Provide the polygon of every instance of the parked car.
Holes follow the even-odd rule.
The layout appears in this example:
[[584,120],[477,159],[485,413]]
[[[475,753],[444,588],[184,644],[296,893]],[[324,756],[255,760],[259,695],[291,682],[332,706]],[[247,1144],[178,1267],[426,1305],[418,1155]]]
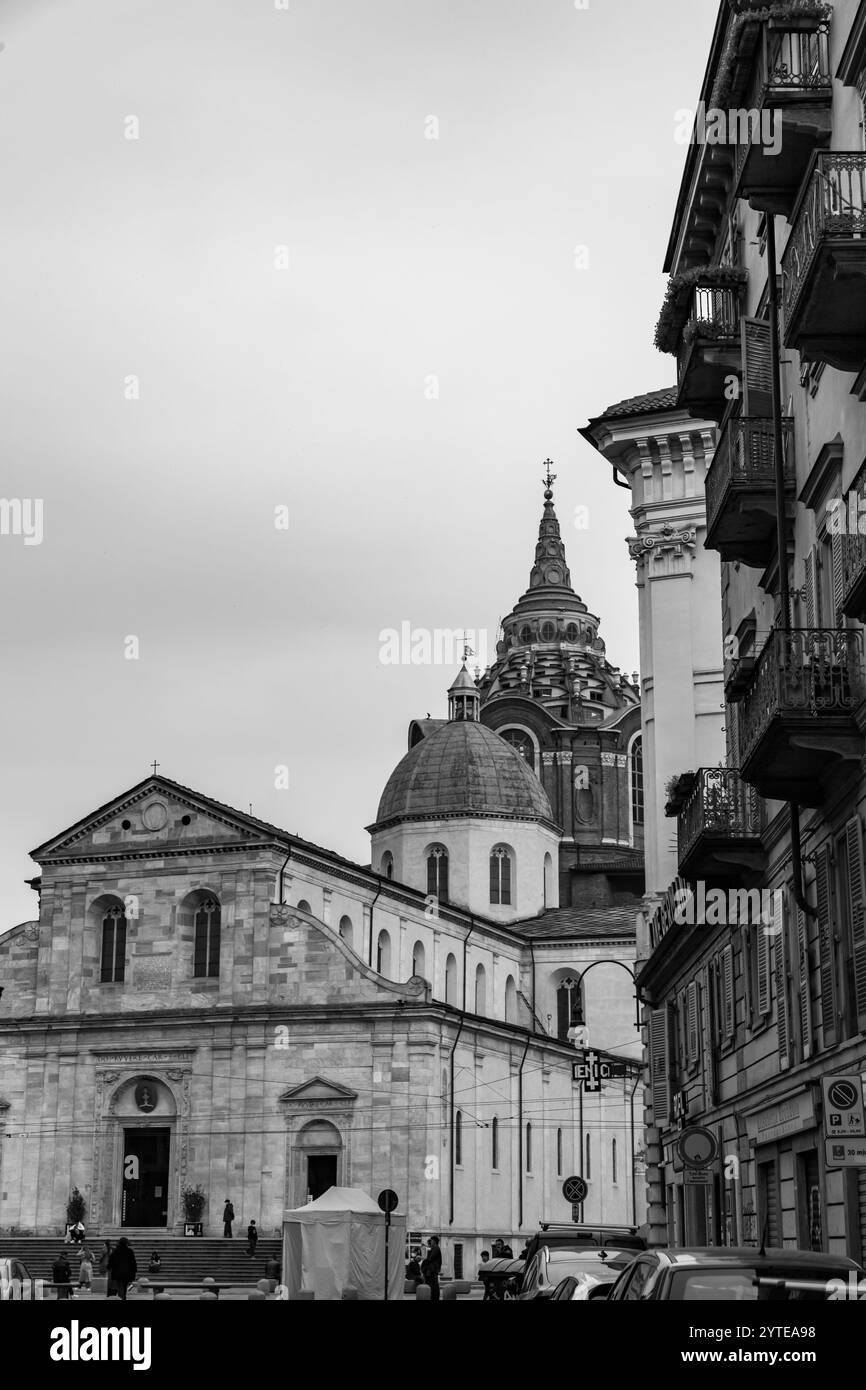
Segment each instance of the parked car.
[[554,1293],[569,1277],[588,1291],[601,1277],[612,1279],[633,1260],[633,1253],[590,1249],[551,1249],[543,1245],[527,1263],[519,1297],[520,1301],[552,1300]]
[[575,1253],[575,1261],[567,1267],[569,1271],[553,1291],[549,1301],[587,1301],[593,1288],[600,1284],[610,1285],[618,1278],[623,1269],[628,1267],[634,1257],[633,1252],[586,1251]]
[[602,1248],[636,1252],[646,1249],[646,1240],[638,1232],[637,1227],[625,1226],[596,1226],[577,1224],[562,1224],[546,1223],[530,1238],[525,1254],[527,1265],[541,1246],[553,1249]]
[[850,1259],[818,1252],[772,1249],[761,1253],[753,1248],[707,1247],[690,1249],[654,1249],[634,1258],[612,1285],[600,1284],[589,1291],[589,1300],[628,1301],[668,1300],[673,1301],[750,1301],[827,1300],[829,1280],[848,1281],[850,1275],[860,1278],[860,1268]]

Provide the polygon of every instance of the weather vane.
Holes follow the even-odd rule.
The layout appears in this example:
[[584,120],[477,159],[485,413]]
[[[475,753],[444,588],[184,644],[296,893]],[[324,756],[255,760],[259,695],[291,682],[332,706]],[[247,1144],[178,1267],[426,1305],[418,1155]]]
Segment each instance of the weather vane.
[[474,656],[475,654],[474,650],[471,646],[468,639],[468,634],[463,633],[461,638],[463,645],[463,659],[464,665],[470,656]]
[[543,463],[546,470],[544,477],[545,487],[547,492],[552,492],[552,484],[556,481],[557,475],[551,472],[553,465],[553,461],[548,459]]

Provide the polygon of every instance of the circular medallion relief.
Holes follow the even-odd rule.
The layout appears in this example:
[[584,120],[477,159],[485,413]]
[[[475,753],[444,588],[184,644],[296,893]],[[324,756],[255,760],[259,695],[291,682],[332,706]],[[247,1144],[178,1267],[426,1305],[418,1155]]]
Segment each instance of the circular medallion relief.
[[547,581],[549,584],[556,585],[561,583],[562,577],[560,571],[555,568],[551,568],[547,573]]
[[168,818],[167,806],[162,801],[152,801],[143,809],[142,820],[145,828],[151,831],[158,831],[166,826]]

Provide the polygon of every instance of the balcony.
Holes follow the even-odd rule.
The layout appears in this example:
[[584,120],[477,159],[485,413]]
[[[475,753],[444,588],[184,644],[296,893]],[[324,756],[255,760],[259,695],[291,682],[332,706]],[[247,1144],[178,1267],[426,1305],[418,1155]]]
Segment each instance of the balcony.
[[866,360],[866,152],[823,152],[815,155],[805,188],[792,215],[791,235],[782,259],[782,329],[784,346],[797,349],[807,362],[824,362],[844,372],[859,371]]
[[837,780],[843,763],[861,759],[865,743],[855,716],[866,695],[866,667],[863,649],[863,632],[838,629],[775,629],[758,657],[753,678],[740,706],[739,745],[741,777],[765,799],[790,800],[806,806],[821,806],[830,782]]
[[760,880],[767,859],[760,838],[759,800],[754,790],[743,783],[737,769],[705,768],[699,771],[695,787],[680,813],[678,820],[679,875],[685,878],[721,882],[735,882],[749,887],[748,879]]
[[[749,566],[763,568],[768,564],[775,550],[776,532],[775,451],[773,425],[768,417],[730,417],[722,431],[705,482],[707,517],[706,548],[716,550],[725,561],[739,561]],[[793,463],[793,420],[787,417],[782,421],[786,493],[793,500],[795,482]]]
[[800,27],[763,23],[745,108],[737,113],[741,125],[735,163],[734,196],[747,199],[753,208],[789,216],[815,150],[829,143],[832,88],[829,54],[829,23],[812,20]]
[[740,311],[740,295],[738,285],[710,285],[696,286],[691,290],[688,312],[678,353],[678,406],[687,408],[690,414],[699,418],[721,419],[728,404],[725,395],[726,380],[741,368]]

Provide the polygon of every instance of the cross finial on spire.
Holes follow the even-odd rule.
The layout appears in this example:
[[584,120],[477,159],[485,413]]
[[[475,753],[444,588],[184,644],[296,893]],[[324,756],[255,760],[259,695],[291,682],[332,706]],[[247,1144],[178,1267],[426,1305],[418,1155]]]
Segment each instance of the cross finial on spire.
[[462,658],[464,665],[469,657],[475,655],[474,650],[469,643],[468,634],[465,633],[460,636],[463,644],[463,653]]
[[155,776],[160,765],[155,759],[151,765],[152,771],[154,776]]
[[549,458],[543,462],[546,471],[543,480],[545,484],[545,496],[552,495],[552,484],[556,481],[557,475],[551,471],[553,466],[553,461]]

